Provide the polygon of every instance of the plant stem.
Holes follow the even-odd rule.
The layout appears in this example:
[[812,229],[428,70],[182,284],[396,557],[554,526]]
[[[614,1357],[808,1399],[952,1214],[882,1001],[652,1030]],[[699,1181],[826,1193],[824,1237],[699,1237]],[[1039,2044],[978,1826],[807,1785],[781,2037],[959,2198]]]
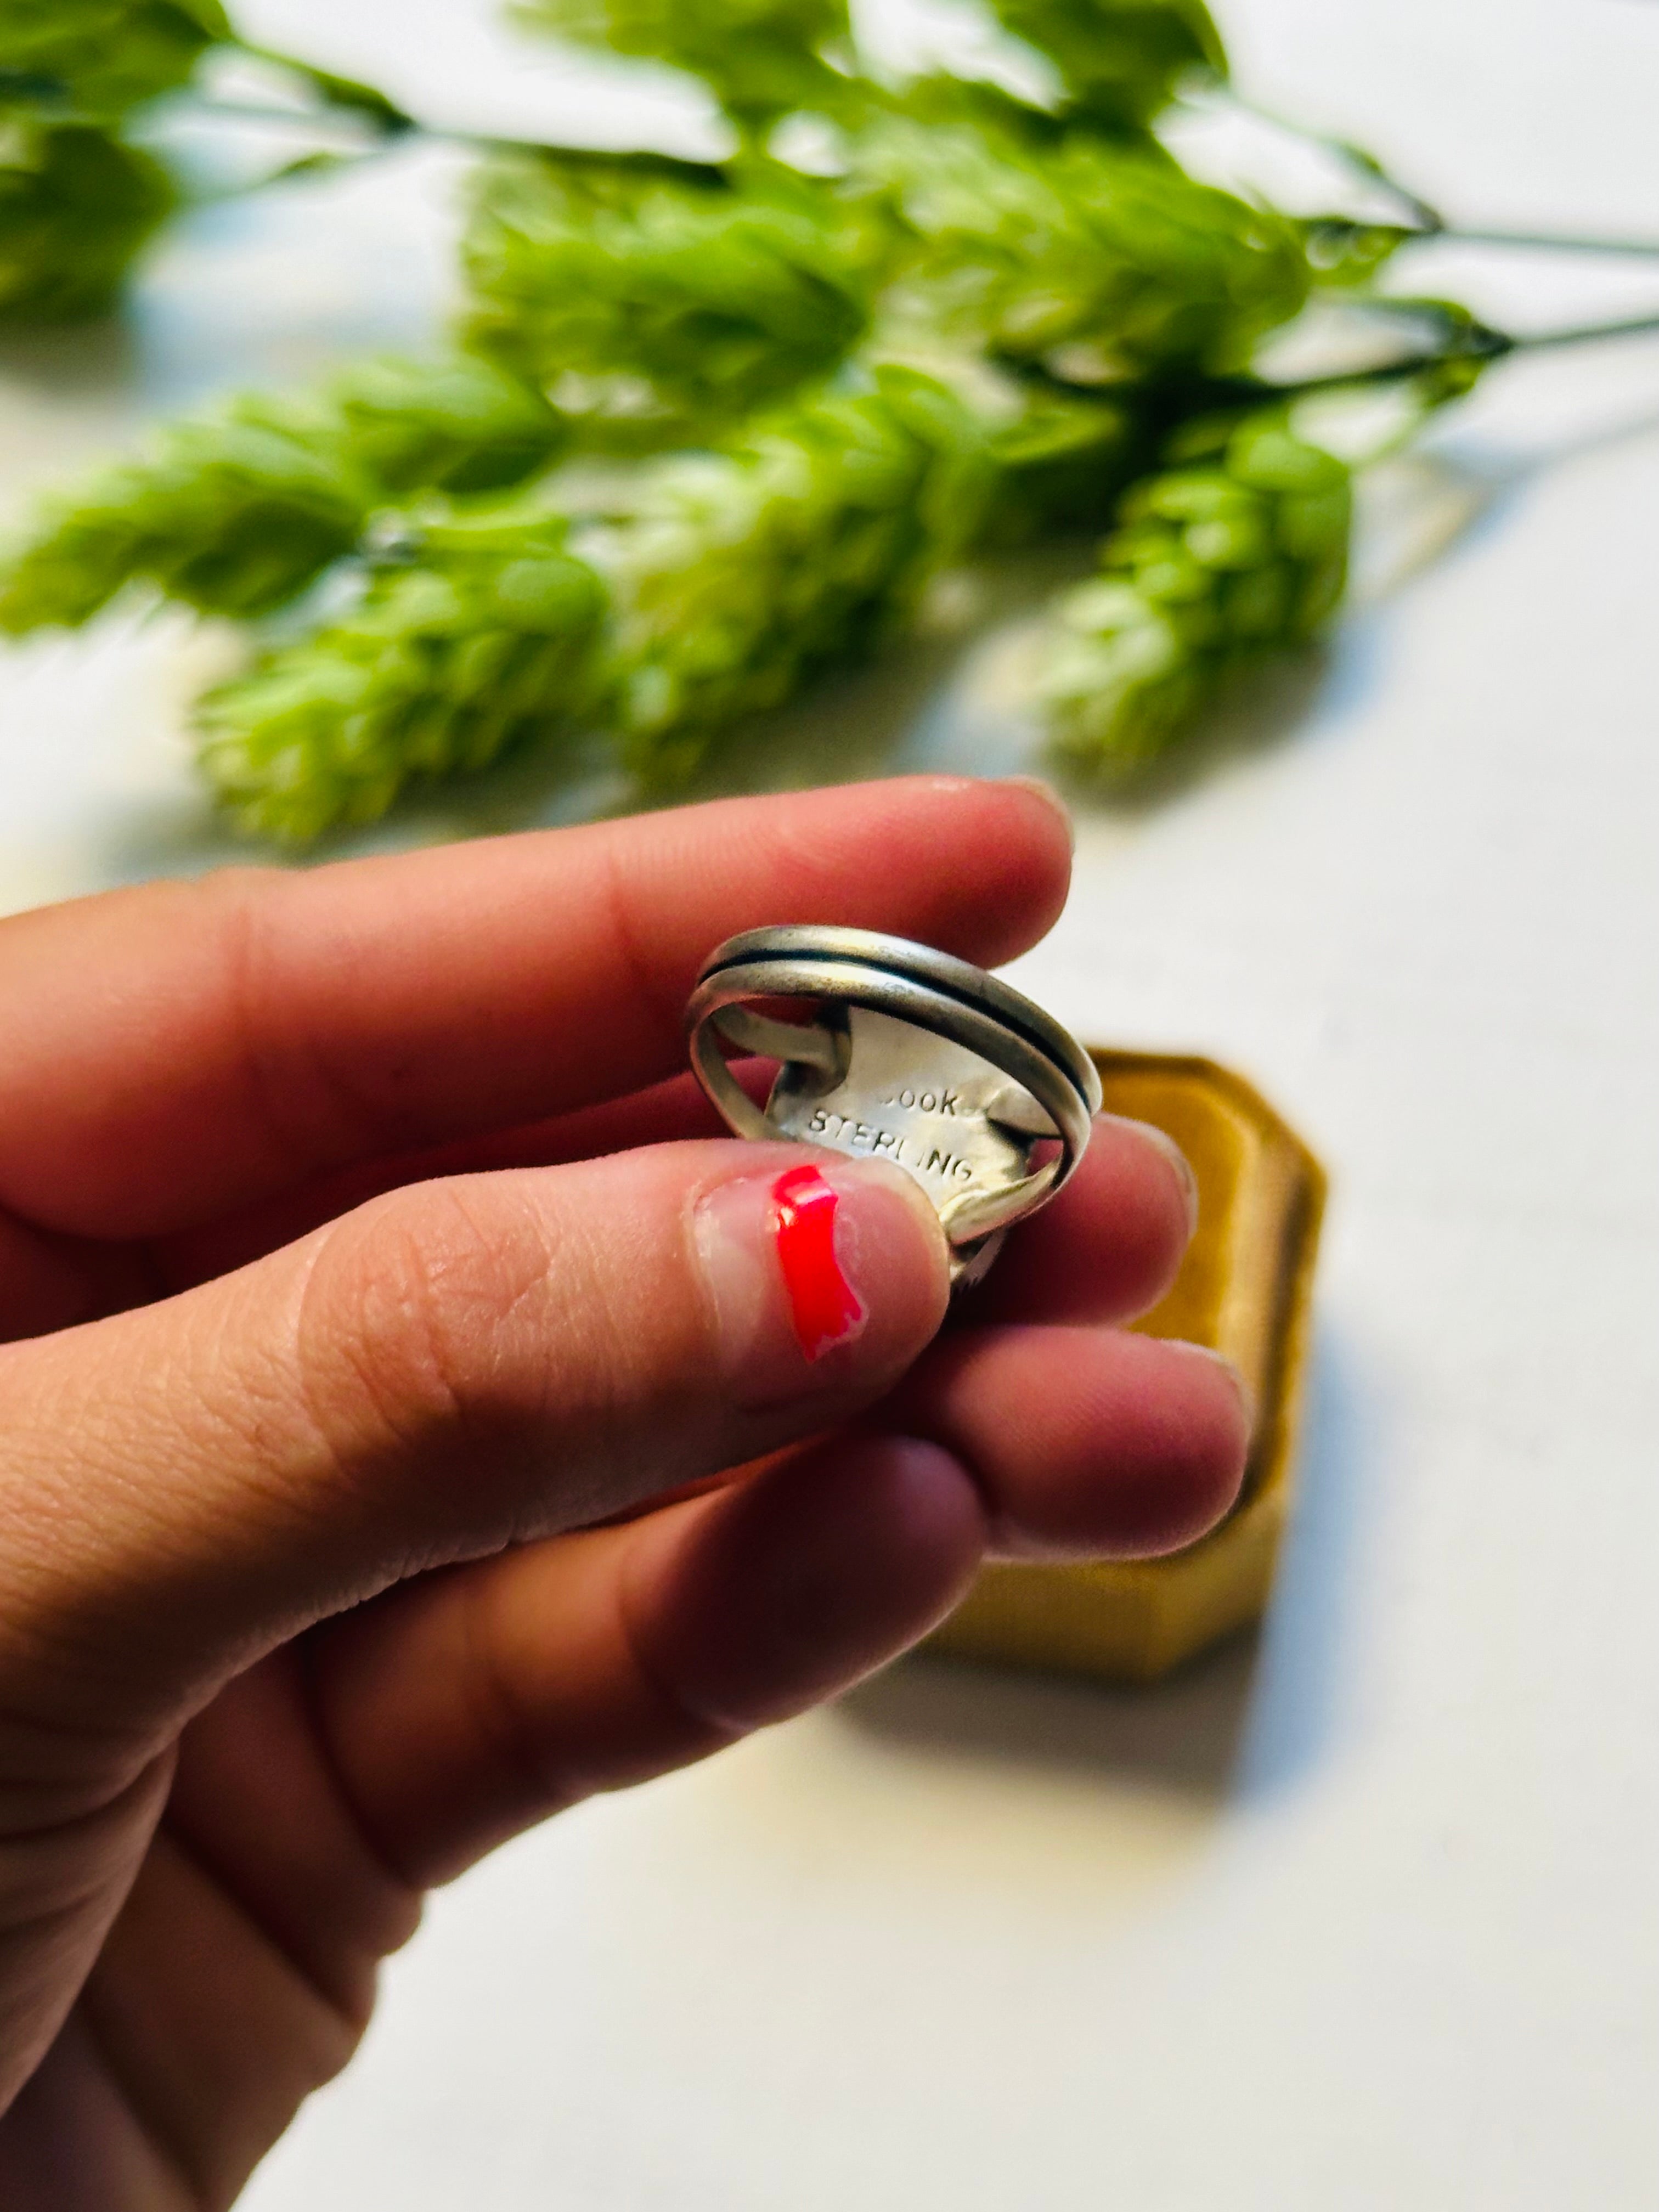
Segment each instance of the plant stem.
[[1659,313],[1641,317],[1518,337],[1510,340],[1512,349],[1534,350],[1659,332]]
[[1295,399],[1323,392],[1403,382],[1447,366],[1450,362],[1474,358],[1491,362],[1507,356],[1525,341],[1505,339],[1503,343],[1474,351],[1468,349],[1407,356],[1362,370],[1342,371],[1284,384],[1264,381],[1259,386],[1260,397]]
[[414,118],[374,86],[339,76],[287,53],[240,40],[232,40],[228,49],[287,72],[309,85],[327,106],[354,112],[377,124],[386,135],[392,137],[419,128]]
[[1454,225],[1448,225],[1421,235],[1453,241],[1527,249],[1659,259],[1659,240],[1578,237],[1562,234],[1534,234]]
[[1492,362],[1513,355],[1659,332],[1659,314],[1533,334],[1514,335],[1483,328],[1478,342],[1448,349],[1407,356],[1362,370],[1343,371],[1282,385],[1263,383],[1261,391],[1297,398],[1326,391],[1384,384],[1425,374],[1455,361],[1474,359]]

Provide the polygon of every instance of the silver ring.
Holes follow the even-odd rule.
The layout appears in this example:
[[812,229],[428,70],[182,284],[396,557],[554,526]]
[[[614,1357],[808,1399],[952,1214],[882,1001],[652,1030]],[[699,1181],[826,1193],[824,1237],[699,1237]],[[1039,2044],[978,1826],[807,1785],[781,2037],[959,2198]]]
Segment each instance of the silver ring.
[[[963,961],[902,939],[847,928],[791,926],[750,931],[720,945],[705,964],[686,1012],[692,1065],[704,1089],[735,1134],[758,1139],[796,1139],[861,1157],[884,1157],[910,1172],[933,1199],[955,1252],[958,1279],[977,1279],[1008,1227],[1053,1199],[1081,1163],[1101,1102],[1100,1078],[1091,1059],[1057,1021],[1006,983]],[[782,1063],[765,1106],[757,1105],[735,1078],[721,1045]],[[777,1002],[808,1003],[805,1021],[776,1012]],[[1033,1167],[1038,1147],[1058,1140],[1054,1156]]]

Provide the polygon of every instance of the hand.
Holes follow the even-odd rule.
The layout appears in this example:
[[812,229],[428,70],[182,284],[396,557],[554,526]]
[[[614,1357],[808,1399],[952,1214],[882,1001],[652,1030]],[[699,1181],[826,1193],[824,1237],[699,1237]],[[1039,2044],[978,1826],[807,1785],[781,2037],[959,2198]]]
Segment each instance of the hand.
[[839,1201],[838,1247],[866,1316],[862,1331],[809,1361],[792,1330],[771,1230],[771,1183],[801,1152],[726,1141],[681,1067],[680,1011],[705,953],[739,928],[796,920],[871,926],[995,963],[1036,940],[1061,906],[1068,868],[1063,823],[1030,788],[931,780],[765,799],[294,874],[246,872],[121,893],[0,923],[0,2202],[11,2212],[178,2212],[228,2205],[304,2096],[345,2063],[369,2014],[377,1962],[412,1933],[422,1890],[564,1804],[675,1767],[840,1690],[926,1632],[958,1599],[987,1551],[1058,1557],[1167,1549],[1201,1532],[1236,1494],[1248,1425],[1231,1372],[1207,1355],[1114,1328],[1161,1294],[1191,1231],[1179,1156],[1134,1126],[1104,1121],[1081,1174],[946,1324],[946,1252],[926,1200],[892,1167],[817,1156]]

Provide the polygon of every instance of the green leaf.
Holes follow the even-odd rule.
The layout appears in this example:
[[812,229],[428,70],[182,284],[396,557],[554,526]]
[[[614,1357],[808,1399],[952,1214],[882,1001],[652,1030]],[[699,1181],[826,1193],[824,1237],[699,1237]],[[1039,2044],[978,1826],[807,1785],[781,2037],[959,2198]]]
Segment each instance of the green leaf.
[[41,123],[24,117],[0,125],[0,325],[71,320],[103,313],[113,304],[137,257],[178,205],[179,191],[168,171],[155,158],[90,125]]

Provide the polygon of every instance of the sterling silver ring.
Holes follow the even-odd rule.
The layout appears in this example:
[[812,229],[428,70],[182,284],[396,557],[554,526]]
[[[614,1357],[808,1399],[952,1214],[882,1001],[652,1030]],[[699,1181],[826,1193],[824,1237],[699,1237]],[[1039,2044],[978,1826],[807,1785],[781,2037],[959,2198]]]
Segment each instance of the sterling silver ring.
[[[788,926],[750,931],[720,945],[706,963],[686,1012],[692,1065],[703,1087],[734,1134],[757,1139],[791,1139],[890,1161],[909,1173],[933,1200],[951,1243],[957,1285],[980,1279],[1008,1228],[1053,1199],[1081,1163],[1101,1102],[1100,1076],[1089,1057],[1060,1024],[1009,985],[969,963],[906,939],[842,927]],[[781,1063],[764,1106],[757,1105],[729,1066],[724,1047]]]

